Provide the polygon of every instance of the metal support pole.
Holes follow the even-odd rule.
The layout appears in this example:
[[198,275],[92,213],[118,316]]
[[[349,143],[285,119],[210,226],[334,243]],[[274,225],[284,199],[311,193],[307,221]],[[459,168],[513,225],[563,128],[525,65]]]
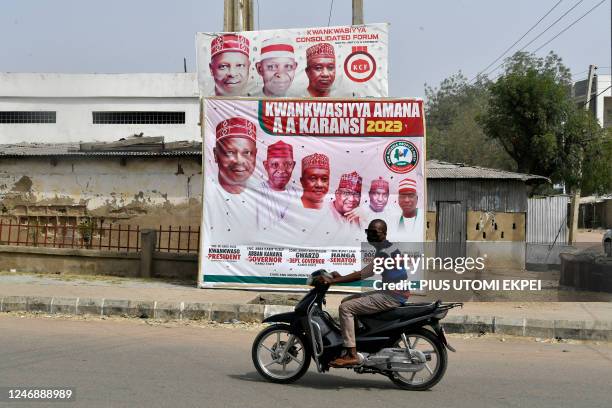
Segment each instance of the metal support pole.
[[363,25],[364,23],[363,6],[363,0],[352,0],[352,25]]

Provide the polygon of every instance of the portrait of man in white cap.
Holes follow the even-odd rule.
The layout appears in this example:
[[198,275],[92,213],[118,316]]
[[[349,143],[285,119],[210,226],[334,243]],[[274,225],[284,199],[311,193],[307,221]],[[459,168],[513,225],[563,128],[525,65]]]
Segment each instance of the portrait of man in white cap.
[[278,38],[273,38],[264,40],[261,48],[260,61],[256,63],[256,68],[263,81],[263,87],[262,91],[263,95],[270,97],[280,97],[285,96],[293,81],[297,66],[294,54],[294,48],[288,39]]
[[405,178],[399,182],[398,197],[398,205],[401,211],[400,217],[393,220],[397,235],[396,241],[400,242],[418,242],[423,240],[424,214],[418,209],[418,197],[416,180],[409,178]]
[[245,94],[250,65],[249,54],[249,41],[246,37],[235,34],[225,34],[219,36],[212,40],[211,45],[211,58],[209,66],[210,71],[215,83],[215,95],[220,96],[240,96]]

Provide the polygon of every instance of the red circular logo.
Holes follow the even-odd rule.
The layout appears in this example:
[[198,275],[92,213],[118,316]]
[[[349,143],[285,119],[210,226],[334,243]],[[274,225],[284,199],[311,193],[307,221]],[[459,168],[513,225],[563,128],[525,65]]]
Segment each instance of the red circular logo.
[[344,68],[345,73],[348,78],[355,82],[365,82],[372,78],[376,71],[376,61],[367,51],[357,51],[352,53],[345,59]]

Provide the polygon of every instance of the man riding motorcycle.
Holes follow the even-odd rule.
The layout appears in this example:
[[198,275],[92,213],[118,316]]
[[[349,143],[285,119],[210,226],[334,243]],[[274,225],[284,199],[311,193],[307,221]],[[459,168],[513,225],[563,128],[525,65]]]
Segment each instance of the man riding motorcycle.
[[[347,351],[345,355],[334,360],[329,364],[335,367],[347,367],[359,364],[359,359],[356,348],[354,316],[367,315],[393,309],[402,305],[407,301],[410,291],[390,290],[377,290],[359,294],[353,295],[343,299],[339,309],[340,322],[344,345]],[[374,258],[393,258],[401,252],[397,246],[386,239],[387,227],[385,221],[378,219],[372,220],[366,230],[367,240],[376,250]],[[374,259],[372,262],[359,271],[343,276],[334,271],[332,278],[323,277],[319,278],[329,285],[352,282],[366,279],[374,275]],[[385,269],[382,274],[382,285],[383,289],[390,283],[397,283],[408,279],[406,268],[395,268]]]

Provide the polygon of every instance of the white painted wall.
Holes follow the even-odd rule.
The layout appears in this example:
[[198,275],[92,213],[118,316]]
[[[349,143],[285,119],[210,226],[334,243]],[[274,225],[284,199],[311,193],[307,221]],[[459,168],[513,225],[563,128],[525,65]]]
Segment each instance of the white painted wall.
[[[191,140],[200,140],[199,115],[200,110],[196,76],[192,73],[180,74],[54,74],[0,73],[0,111],[56,111],[56,124],[0,124],[0,144],[6,143],[29,142],[60,143],[64,142],[113,141],[143,132],[145,136],[164,136],[166,141]],[[92,111],[185,111],[185,124],[140,124],[136,125],[116,124],[93,124]]]
[[612,96],[612,88],[603,91],[607,88],[612,84],[612,75],[597,75],[597,94],[602,93],[597,97],[596,104],[596,116],[601,126],[605,126],[605,102],[604,98]]

